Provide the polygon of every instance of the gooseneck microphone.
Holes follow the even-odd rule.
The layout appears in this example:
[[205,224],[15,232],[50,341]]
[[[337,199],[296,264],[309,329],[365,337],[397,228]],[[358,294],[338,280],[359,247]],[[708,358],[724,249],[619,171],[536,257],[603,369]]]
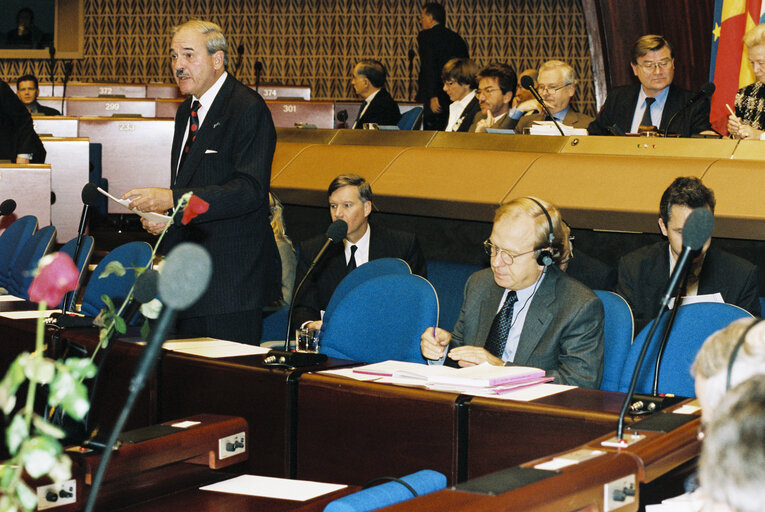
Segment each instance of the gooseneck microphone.
[[62,115],[66,115],[65,114],[64,106],[65,108],[66,91],[68,82],[72,74],[74,65],[74,61],[70,60],[64,63],[64,76],[62,97],[61,110]]
[[294,309],[300,291],[302,286],[315,267],[318,262],[326,251],[330,244],[339,242],[343,240],[347,234],[348,226],[345,221],[338,219],[333,222],[328,228],[326,234],[327,239],[315,257],[301,280],[295,289],[290,306],[288,315],[287,328],[285,338],[284,351],[288,353],[290,341],[291,326]]
[[51,96],[54,96],[55,82],[54,80],[55,76],[55,66],[56,62],[55,57],[56,51],[55,47],[51,44],[49,48],[49,72],[51,84]]
[[261,61],[256,61],[254,65],[255,75],[256,79],[255,84],[256,88],[256,92],[259,92],[259,87],[261,75],[263,71],[263,65]]
[[624,422],[626,413],[631,404],[643,362],[656,330],[663,312],[678,286],[682,281],[686,273],[693,254],[701,249],[712,234],[714,222],[712,212],[705,208],[696,208],[691,212],[686,221],[682,231],[683,249],[676,263],[668,282],[666,290],[662,298],[658,313],[651,326],[637,359],[630,384],[620,413],[617,428],[617,438],[620,442],[623,438]]
[[[95,205],[101,196],[96,185],[89,183],[82,188],[81,197],[83,203],[83,207],[80,220],[73,258],[76,266],[81,250],[85,231],[88,219],[89,211],[89,207]],[[78,281],[78,287],[72,291],[66,293],[61,314],[66,314],[71,308],[79,290],[80,284]]]
[[413,76],[413,62],[416,54],[413,48],[409,48],[408,53],[408,71],[409,79],[408,96],[410,101],[414,101],[413,92],[414,81]]
[[699,102],[712,96],[716,88],[715,84],[711,82],[707,82],[688,100],[684,106],[672,115],[664,130],[664,137],[667,137],[668,132],[671,124],[680,113],[691,108]]
[[244,44],[239,44],[237,48],[237,59],[235,65],[234,75],[237,76],[243,61],[243,57],[245,49]]
[[11,215],[15,211],[17,204],[14,199],[5,199],[0,205],[0,216],[4,216]]
[[200,246],[192,243],[182,243],[173,249],[168,255],[159,277],[158,286],[163,308],[151,337],[144,349],[129,387],[129,393],[124,406],[109,436],[99,465],[93,480],[85,511],[92,512],[103,477],[118,437],[148,376],[158,361],[158,356],[170,328],[178,312],[191,306],[200,298],[207,288],[212,274],[212,263],[208,252]]
[[526,89],[530,91],[535,98],[537,102],[541,105],[547,115],[551,119],[562,136],[566,136],[558,122],[550,112],[548,108],[545,104],[538,91],[534,85],[534,79],[528,75],[522,76],[520,81],[522,86]]

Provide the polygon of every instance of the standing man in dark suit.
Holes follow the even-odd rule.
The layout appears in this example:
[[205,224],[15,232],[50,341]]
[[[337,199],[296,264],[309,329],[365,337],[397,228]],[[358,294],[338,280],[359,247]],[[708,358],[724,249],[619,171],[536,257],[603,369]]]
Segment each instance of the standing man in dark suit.
[[[402,259],[407,262],[412,272],[423,277],[427,277],[426,263],[415,234],[386,228],[369,222],[369,216],[372,210],[372,193],[370,185],[363,177],[351,174],[337,176],[328,187],[329,204],[332,221],[343,220],[348,224],[348,231],[343,243],[330,245],[299,293],[293,300],[295,304],[294,325],[320,329],[321,318],[336,287],[351,270],[372,260],[389,257]],[[301,280],[326,240],[322,234],[301,244],[300,258],[298,262],[297,283]]]
[[468,48],[464,40],[456,33],[446,27],[446,14],[443,6],[434,2],[424,4],[420,19],[420,24],[422,29],[417,36],[420,61],[420,70],[418,80],[418,90],[415,100],[424,104],[423,124],[424,130],[444,130],[448,119],[448,112],[449,98],[443,90],[443,83],[441,79],[441,72],[446,62],[455,57],[469,58]]
[[[616,88],[610,91],[605,103],[596,118],[588,127],[589,135],[611,135],[610,127],[616,126],[624,132],[637,133],[639,126],[656,126],[663,133],[672,117],[686,105],[693,93],[672,84],[674,76],[674,55],[671,45],[661,35],[645,35],[634,43],[632,49],[631,68],[641,83]],[[704,132],[712,134],[709,118],[710,112],[710,101],[706,98],[690,109],[686,109],[673,120],[669,133],[678,133],[685,137]]]
[[441,360],[446,357],[463,367],[487,362],[494,365],[520,365],[541,368],[558,383],[597,389],[602,378],[604,342],[604,312],[602,304],[590,289],[561,271],[557,266],[563,256],[563,242],[567,235],[557,208],[541,200],[526,197],[513,200],[497,209],[491,236],[483,245],[491,259],[491,268],[475,272],[467,281],[461,312],[452,334],[439,328],[428,328],[421,336],[421,349],[424,357],[431,360]]
[[467,132],[475,116],[480,110],[480,103],[476,96],[477,80],[476,75],[478,70],[476,65],[471,59],[456,58],[448,61],[442,71],[443,89],[448,95],[450,100],[447,126],[445,131]]
[[[227,42],[219,26],[209,22],[192,20],[174,29],[170,52],[173,71],[181,92],[189,97],[177,110],[171,160],[171,189],[140,188],[127,191],[122,198],[131,199],[130,207],[145,211],[163,212],[172,208],[184,193],[190,191],[209,203],[209,210],[185,225],[172,225],[163,242],[163,253],[185,240],[201,244],[212,256],[213,274],[209,288],[196,304],[179,315],[178,330],[181,335],[208,336],[254,344],[259,344],[262,327],[261,308],[279,296],[281,272],[278,253],[269,221],[269,181],[276,136],[270,113],[261,96],[225,73]],[[144,228],[152,234],[158,234],[164,226],[143,220]]]
[[7,160],[13,163],[23,164],[34,163],[44,163],[46,155],[44,147],[34,128],[30,113],[9,86],[4,82],[0,80],[0,160]]
[[[660,217],[658,221],[661,232],[669,240],[638,249],[621,257],[618,268],[618,280],[616,291],[625,298],[631,307],[635,318],[636,332],[647,324],[658,311],[659,305],[670,275],[683,249],[682,232],[686,220],[693,209],[702,207],[714,212],[716,202],[713,191],[706,187],[697,177],[678,177],[664,192],[660,201]],[[692,261],[687,278],[685,296],[720,294],[725,302],[739,306],[756,316],[760,315],[758,268],[754,265],[743,259],[711,246],[711,237]]]
[[362,129],[366,123],[375,123],[379,125],[397,125],[401,117],[399,106],[384,87],[387,75],[385,67],[378,60],[366,59],[359,62],[354,68],[352,82],[355,92],[364,99],[353,127],[355,129]]
[[30,113],[48,116],[57,116],[61,115],[59,111],[53,108],[42,105],[37,101],[39,94],[39,85],[37,77],[30,74],[19,77],[17,81],[17,95]]

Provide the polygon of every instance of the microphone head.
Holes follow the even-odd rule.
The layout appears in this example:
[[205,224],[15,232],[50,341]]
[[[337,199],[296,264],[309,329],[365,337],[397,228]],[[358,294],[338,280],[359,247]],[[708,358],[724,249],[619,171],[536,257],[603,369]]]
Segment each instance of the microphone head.
[[333,241],[333,242],[337,242],[345,238],[347,234],[348,227],[347,223],[343,220],[338,219],[331,224],[328,229],[326,233],[327,238]]
[[14,199],[5,199],[0,205],[0,216],[4,216],[12,214],[15,210],[17,205]]
[[706,242],[711,236],[714,225],[714,218],[712,212],[706,208],[702,207],[694,209],[688,217],[684,225],[682,232],[683,247],[689,247],[693,250],[700,250]]
[[160,273],[159,280],[159,292],[163,305],[175,310],[185,310],[195,303],[207,289],[212,273],[212,261],[207,251],[199,245],[187,242],[180,244],[170,251]]
[[347,121],[348,117],[348,113],[347,110],[343,109],[338,112],[336,118],[337,116],[337,120],[343,123]]
[[134,299],[141,304],[147,303],[156,298],[158,292],[159,274],[156,270],[148,269],[141,274],[137,279],[135,283],[134,294]]
[[237,52],[239,56],[243,55],[245,49],[244,44],[239,44],[237,48]]
[[707,82],[701,86],[700,90],[704,95],[705,97],[709,97],[715,92],[716,88],[715,84],[712,82]]
[[254,64],[254,68],[256,72],[262,72],[263,68],[263,65],[261,61],[256,61]]
[[534,87],[534,80],[531,76],[527,75],[522,75],[520,81],[521,84],[525,89],[530,90]]
[[416,54],[413,48],[410,48],[408,51],[408,58],[410,61],[414,60]]
[[81,194],[82,203],[91,206],[95,205],[98,200],[102,197],[96,185],[91,183],[87,183],[83,188]]

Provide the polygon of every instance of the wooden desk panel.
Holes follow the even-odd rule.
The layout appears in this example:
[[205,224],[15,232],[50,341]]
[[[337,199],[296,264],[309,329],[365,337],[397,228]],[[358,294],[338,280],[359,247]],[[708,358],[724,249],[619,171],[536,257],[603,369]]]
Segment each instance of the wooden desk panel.
[[171,82],[167,83],[151,83],[146,85],[146,98],[154,98],[156,99],[163,98],[171,99],[176,98],[181,98],[185,97],[180,92],[178,86],[175,82]]
[[[720,160],[713,163],[703,177],[704,184],[714,190],[716,199],[714,236],[761,240],[765,239],[765,210],[761,192],[765,186],[765,161],[741,160]],[[741,141],[757,144],[760,149],[765,149],[765,141]]]
[[261,84],[257,90],[254,84],[251,84],[247,86],[256,91],[266,100],[281,100],[288,101],[298,99],[309,101],[311,100],[311,90],[310,86],[293,86],[283,85]]
[[457,478],[457,413],[456,408],[457,394],[373,383],[316,374],[308,374],[301,377],[298,392],[297,477],[301,479],[348,483],[361,485],[374,478],[382,476],[402,476],[424,469],[433,469],[446,475],[448,482],[455,483]]
[[304,150],[313,145],[309,143],[283,142],[277,142],[271,169],[271,179],[272,183],[287,166]]
[[156,118],[167,118],[174,119],[177,111],[180,105],[186,99],[181,97],[182,98],[160,98],[156,100]]
[[78,131],[78,120],[76,117],[54,116],[44,116],[32,115],[35,132],[40,136],[67,137],[77,137]]
[[123,98],[66,98],[66,115],[71,116],[102,116],[137,115],[147,118],[152,118],[156,117],[156,111],[155,100],[151,99]]
[[[661,157],[675,157],[717,159],[726,159],[731,158],[739,141],[725,138],[721,139],[644,137],[584,136],[571,136],[561,149],[562,153],[603,155],[619,155]],[[652,165],[648,161],[645,165]]]
[[[109,192],[118,198],[130,189],[137,187],[157,187],[168,188],[170,184],[170,155],[175,123],[171,120],[119,118],[96,118],[82,117],[80,121],[80,137],[89,137],[92,143],[101,143],[103,147],[102,160],[102,176],[109,180]],[[110,200],[107,208],[109,213],[130,213],[126,209]]]
[[275,127],[283,127],[290,128],[295,127],[297,123],[303,123],[313,125],[317,128],[334,128],[334,107],[332,102],[314,101],[296,101],[275,100],[266,102],[271,112]]
[[51,164],[53,171],[51,175],[51,188],[56,198],[55,203],[51,205],[51,221],[57,230],[57,243],[64,243],[77,236],[82,208],[82,189],[89,181],[89,140],[85,138],[55,138],[43,137],[42,141],[47,152],[46,161]]
[[0,233],[15,220],[26,215],[33,215],[37,217],[39,227],[51,225],[51,166],[47,164],[33,164],[25,165],[0,163],[0,202],[9,199],[14,199],[17,204],[16,210],[12,215],[0,217]]
[[120,95],[126,98],[146,98],[146,84],[102,83],[68,82],[66,90],[67,97],[95,98],[106,95]]

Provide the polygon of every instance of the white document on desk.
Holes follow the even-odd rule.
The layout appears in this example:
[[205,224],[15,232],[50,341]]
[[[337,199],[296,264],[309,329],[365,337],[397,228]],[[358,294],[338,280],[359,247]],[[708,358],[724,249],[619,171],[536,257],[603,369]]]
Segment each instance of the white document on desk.
[[9,302],[24,301],[25,299],[11,295],[5,294],[7,295],[0,295],[0,302]]
[[347,487],[346,485],[324,483],[308,481],[249,475],[242,475],[231,479],[201,487],[200,490],[211,491],[296,501],[305,501]]
[[0,316],[11,319],[29,319],[48,318],[51,314],[55,313],[59,313],[62,311],[59,309],[55,309],[51,310],[46,310],[42,311],[38,310],[22,311],[12,311],[0,313]]
[[264,354],[270,352],[267,348],[235,342],[211,338],[192,338],[194,339],[170,340],[163,344],[164,349],[181,353],[211,358],[237,357],[240,356]]

